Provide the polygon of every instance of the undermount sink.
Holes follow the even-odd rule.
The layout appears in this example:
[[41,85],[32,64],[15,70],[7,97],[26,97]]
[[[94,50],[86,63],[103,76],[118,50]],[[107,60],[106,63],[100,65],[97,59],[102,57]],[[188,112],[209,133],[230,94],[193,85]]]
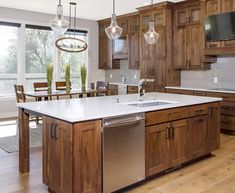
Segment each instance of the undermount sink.
[[153,100],[151,101],[144,101],[136,102],[128,103],[126,104],[130,106],[141,107],[147,107],[156,106],[167,105],[171,104],[175,104],[178,103],[173,101],[157,100]]

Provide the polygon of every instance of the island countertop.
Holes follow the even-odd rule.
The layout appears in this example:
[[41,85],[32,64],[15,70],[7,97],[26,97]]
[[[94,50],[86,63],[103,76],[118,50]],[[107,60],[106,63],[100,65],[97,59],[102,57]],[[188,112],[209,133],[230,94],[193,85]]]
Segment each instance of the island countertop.
[[[128,105],[125,103],[139,102],[139,95],[137,94],[110,96],[101,97],[85,98],[67,99],[63,100],[43,101],[39,102],[19,103],[18,102],[17,107],[43,115],[45,115],[72,123],[111,117],[119,116],[137,113],[155,111],[174,108],[194,105],[215,102],[222,101],[222,99],[220,98],[202,97],[171,94],[161,93],[147,93],[144,97],[144,101],[153,100],[162,100],[175,102],[173,104],[169,104],[156,106],[144,107],[137,107]],[[117,98],[120,101],[117,104]]]

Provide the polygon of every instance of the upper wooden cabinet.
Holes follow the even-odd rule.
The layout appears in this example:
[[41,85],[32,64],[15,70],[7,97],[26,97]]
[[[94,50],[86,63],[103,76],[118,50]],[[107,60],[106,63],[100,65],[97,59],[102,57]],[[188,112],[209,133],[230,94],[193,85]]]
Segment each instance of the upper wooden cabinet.
[[[233,0],[201,0],[201,6],[203,11],[202,16],[203,14],[203,19],[208,16],[217,14],[231,12],[235,11],[235,1]],[[218,41],[214,41],[206,42],[206,39],[205,41],[205,45],[204,47],[206,56],[207,55],[228,55],[235,54],[235,40]],[[203,24],[204,26],[204,22],[203,20]]]
[[[160,92],[164,91],[164,87],[168,85],[179,85],[180,73],[179,71],[175,70],[172,64],[172,35],[173,33],[172,28],[172,24],[173,3],[165,2],[139,8],[138,8],[140,16],[140,73],[141,79],[154,79],[155,81],[151,91],[160,91]],[[148,45],[143,35],[148,31],[149,27],[149,22],[153,19],[155,26],[155,30],[160,34],[159,39],[157,43],[153,45]]]
[[139,23],[139,17],[138,13],[131,13],[126,15],[120,16],[116,19],[119,26],[123,29],[122,35],[121,35],[120,39],[113,41],[109,40],[105,33],[105,29],[110,23],[110,19],[106,19],[104,20],[98,21],[99,25],[99,32],[100,30],[99,37],[99,69],[120,69],[120,60],[128,60],[129,64],[129,69],[139,69],[140,64],[139,59],[139,28],[140,30]]

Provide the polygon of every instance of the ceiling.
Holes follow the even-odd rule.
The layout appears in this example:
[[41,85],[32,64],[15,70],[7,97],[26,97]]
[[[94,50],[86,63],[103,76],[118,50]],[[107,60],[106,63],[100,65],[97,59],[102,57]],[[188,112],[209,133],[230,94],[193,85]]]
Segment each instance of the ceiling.
[[[95,20],[103,19],[111,16],[112,10],[112,0],[62,0],[62,3],[64,7],[64,11],[65,15],[69,15],[69,2],[77,2],[78,4],[78,11],[77,16],[80,18]],[[0,2],[0,6],[19,9],[40,12],[45,13],[56,14],[56,5],[58,4],[58,0],[1,0]],[[121,14],[129,13],[135,11],[135,8],[147,5],[149,4],[150,0],[116,0],[116,11],[118,15]],[[165,1],[166,0],[154,0],[154,3]],[[183,1],[181,0],[170,0],[168,1],[176,2]]]

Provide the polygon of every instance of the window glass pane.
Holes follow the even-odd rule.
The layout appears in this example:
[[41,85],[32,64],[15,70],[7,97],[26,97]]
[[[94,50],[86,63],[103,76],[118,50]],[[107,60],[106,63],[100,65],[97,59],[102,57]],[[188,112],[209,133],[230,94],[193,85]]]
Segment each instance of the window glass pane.
[[[64,68],[65,64],[70,64],[71,72],[71,78],[72,88],[76,89],[80,89],[81,88],[80,74],[80,68],[83,64],[87,65],[88,57],[88,48],[86,51],[78,53],[73,53],[65,52],[61,51],[61,71],[63,79],[64,79]],[[76,35],[75,37],[82,40],[86,42],[88,42],[88,40],[87,36],[83,35]]]
[[17,83],[17,79],[16,78],[14,79],[0,79],[0,96],[5,96],[11,94],[15,93],[14,92],[14,83],[15,85]]
[[0,73],[3,74],[13,74],[17,73],[17,41],[18,27],[2,26],[0,26]]
[[33,83],[36,82],[47,82],[47,79],[45,78],[27,78],[26,81],[26,90],[29,91],[33,91],[34,90]]
[[53,61],[54,43],[53,32],[48,30],[34,29],[28,29],[30,28],[26,29],[26,72],[27,74],[36,73],[45,73],[47,64],[52,63]]

